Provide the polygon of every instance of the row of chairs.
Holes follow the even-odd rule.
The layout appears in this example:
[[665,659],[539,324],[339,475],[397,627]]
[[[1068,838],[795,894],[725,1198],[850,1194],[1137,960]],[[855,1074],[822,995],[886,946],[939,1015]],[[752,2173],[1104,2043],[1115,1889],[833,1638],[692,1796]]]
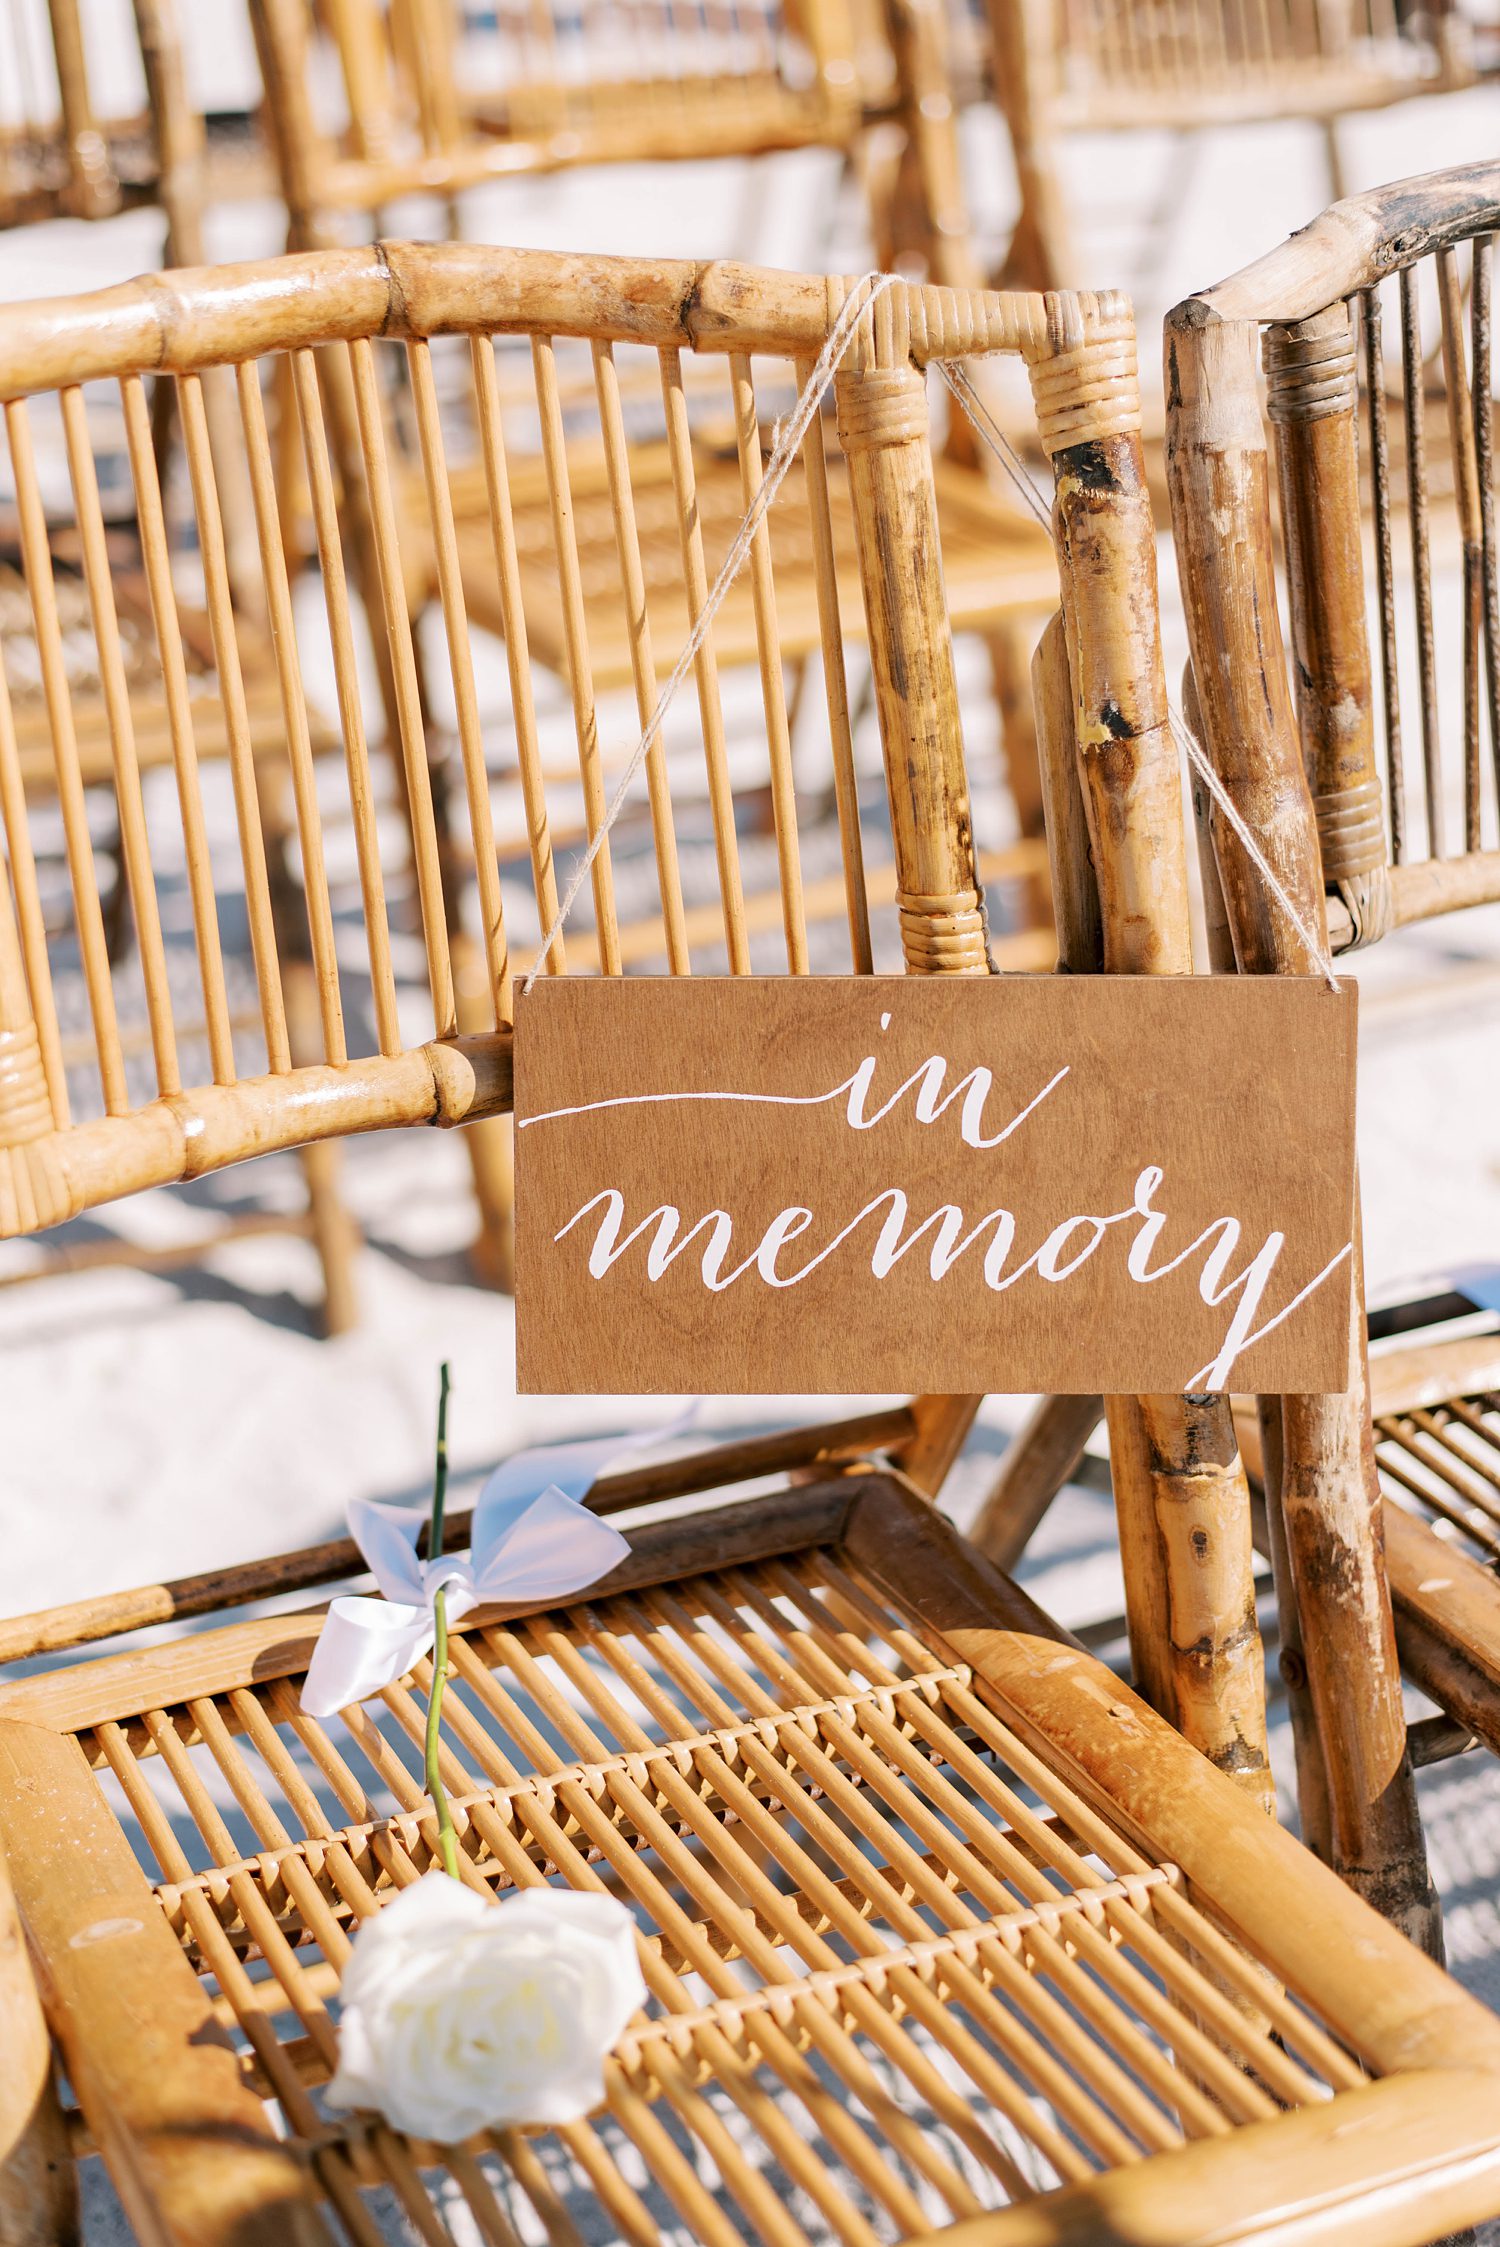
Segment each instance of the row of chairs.
[[[984,100],[1001,110],[1013,151],[1021,208],[1005,271],[1012,286],[1061,287],[1075,270],[1062,140],[1069,132],[1153,128],[1186,131],[1271,118],[1306,118],[1334,133],[1338,117],[1472,84],[1486,63],[1483,27],[1450,0],[1415,8],[1390,0],[1272,0],[1232,11],[1206,0],[1166,9],[1138,0],[1085,7],[1061,0],[726,0],[699,9],[650,0],[605,9],[546,0],[335,0],[253,0],[251,13],[267,101],[262,126],[296,232],[385,208],[407,195],[450,197],[486,180],[587,164],[826,146],[854,155],[872,122],[898,121],[907,154],[859,159],[908,187],[891,218],[899,232],[923,212],[923,256],[970,255],[949,134],[954,113]],[[126,0],[109,20],[97,0],[12,0],[0,30],[6,52],[0,136],[0,224],[63,214],[97,219],[143,201],[160,201],[174,233],[168,263],[198,262],[192,240],[204,196],[264,188],[268,158],[237,118],[195,116],[173,0],[130,0],[140,72],[121,76]]]
[[[610,772],[598,731],[650,713],[661,651],[680,646],[746,498],[761,428],[745,420],[746,381],[688,390],[667,362],[636,367],[594,436],[574,441],[575,392],[615,380],[580,344],[543,359],[522,349],[501,358],[493,397],[442,397],[424,362],[371,399],[350,372],[324,367],[326,461],[307,456],[310,357],[286,369],[246,450],[230,379],[211,375],[175,450],[170,395],[153,395],[152,467],[143,462],[139,393],[130,392],[107,485],[154,475],[162,496],[134,508],[141,525],[160,519],[174,571],[203,578],[196,635],[185,635],[186,692],[212,701],[226,651],[209,624],[215,598],[235,615],[243,722],[199,709],[194,756],[228,759],[265,832],[266,900],[291,960],[286,1026],[263,1019],[268,1058],[283,1034],[338,1059],[338,1032],[314,995],[333,940],[297,837],[317,758],[339,741],[324,709],[348,694],[355,649],[399,574],[408,610],[437,624],[460,581],[469,617],[509,650],[509,682],[433,680],[434,632],[419,632],[399,672],[375,650],[380,706],[366,730],[376,795],[415,819],[411,863],[391,902],[409,937],[432,900],[437,864],[465,845],[449,810],[502,725],[515,730],[494,815],[501,858],[533,866],[539,934],[556,894],[549,853],[596,831]],[[789,19],[763,6],[700,16],[658,6],[579,30],[561,9],[470,13],[350,5],[322,13],[272,3],[251,12],[265,87],[264,124],[294,248],[358,237],[390,204],[434,196],[457,234],[465,189],[521,171],[649,154],[661,159],[822,146],[847,159],[864,124],[844,11],[820,5]],[[1047,964],[1045,856],[1024,682],[1030,646],[1055,590],[1047,541],[955,446],[942,471],[953,613],[989,651],[1017,814],[988,871],[1011,882],[1010,964]],[[23,523],[17,468],[10,593],[16,634],[38,644],[11,657],[23,775],[45,794],[54,784],[47,743],[69,694],[83,799],[62,806],[73,873],[94,790],[111,781],[116,701],[154,671],[150,614],[117,620],[126,682],[106,685],[87,565],[42,540],[47,500]],[[739,590],[698,666],[699,698],[719,695],[718,671],[758,665],[780,754],[762,835],[794,813],[792,771],[804,686],[828,636],[810,548],[783,572],[774,619]],[[201,262],[203,213],[225,181],[213,133],[188,111],[182,51],[163,1],[136,13],[159,162],[134,188],[163,202],[170,263]],[[275,660],[286,631],[266,602],[293,603],[340,507],[360,508],[361,460],[373,445],[396,458],[388,515],[362,516],[318,697],[305,698]],[[51,17],[61,101],[52,198],[16,189],[13,213],[113,211],[125,195],[97,114],[75,0],[60,0]],[[716,910],[663,838],[659,912],[631,908],[591,937],[598,958],[681,962]],[[354,1233],[329,1155],[306,1156],[306,1208],[281,1221],[309,1233],[322,1261],[325,1330],[337,1333],[355,1318]],[[818,805],[854,783],[852,741],[869,732],[868,672],[802,796],[824,864],[803,900],[816,928],[842,908],[846,856]],[[480,1220],[474,1260],[486,1278],[509,1283],[510,1153],[504,1125],[468,1134]],[[449,876],[448,993],[460,1025],[483,1029],[496,978],[482,946],[456,916]],[[763,846],[724,940],[732,967],[783,917]],[[186,499],[173,512],[173,459],[201,484],[204,446],[216,456],[217,593]],[[151,684],[129,713],[139,755],[182,761],[181,730]],[[533,711],[528,659],[547,666],[572,706],[574,749]],[[492,519],[485,442],[524,457],[504,526]],[[711,721],[720,770],[699,813],[720,828],[738,711]],[[431,774],[433,841],[425,845],[404,765],[419,737]],[[559,755],[577,767],[578,786],[540,830],[535,801],[543,763],[557,784]],[[49,664],[32,583],[44,569],[54,577],[63,655]],[[87,1108],[119,1103],[124,1063],[98,1051],[99,1083],[72,1087]],[[125,831],[104,940],[123,943],[130,915]],[[848,585],[853,536],[846,492],[831,494],[837,564]],[[148,1260],[134,1243],[114,1241],[42,1264]],[[12,166],[49,147],[44,121],[14,137]],[[639,581],[627,629],[611,599],[621,567]],[[435,448],[456,456],[437,520],[431,475]],[[267,536],[286,550],[271,596],[260,583]],[[254,1034],[251,969],[240,943],[243,1031]],[[172,1064],[150,1032],[160,1090],[171,1090]],[[214,1238],[278,1221],[254,1210]],[[682,548],[678,525],[697,515],[696,551]],[[232,138],[229,179],[244,175],[242,138]],[[775,681],[772,641],[789,670],[790,694]]]
[[[545,1614],[479,1611],[455,1634],[448,1780],[474,1889],[603,1884],[631,1901],[642,1928],[651,2002],[609,2068],[607,2108],[586,2125],[414,2147],[368,2117],[330,2117],[337,1989],[351,1928],[435,1861],[417,1670],[375,1703],[316,1724],[296,1695],[320,1625],[317,1606],[232,1619],[234,1609],[348,1577],[357,1555],[338,1544],[18,1619],[0,1630],[0,1821],[10,1861],[0,2210],[18,2240],[67,2235],[74,2152],[99,2150],[145,2238],[248,2243],[347,2236],[863,2242],[944,2234],[964,2247],[1265,2237],[1419,2243],[1500,2212],[1500,2030],[1446,1980],[1401,1700],[1401,1665],[1452,1721],[1500,1752],[1494,1337],[1429,1342],[1378,1362],[1373,1418],[1359,1275],[1339,1395],[1268,1398],[1238,1418],[1219,1396],[1107,1400],[1135,1692],[1085,1654],[996,1565],[1010,1566],[1086,1435],[1091,1399],[1044,1404],[969,1545],[934,1506],[978,1398],[932,1397],[631,1472],[590,1501],[631,1528],[632,1557],[585,1602]],[[167,688],[176,814],[140,797],[115,694],[106,715],[138,942],[112,949],[75,784],[72,698],[53,690],[48,719],[74,909],[49,918],[39,814],[0,721],[8,883],[0,887],[0,1215],[32,1230],[127,1191],[399,1125],[468,1125],[504,1114],[510,1099],[507,929],[516,907],[470,711],[478,693],[452,432],[472,429],[532,845],[526,911],[549,923],[573,785],[527,746],[545,661],[530,648],[522,562],[528,508],[553,524],[558,605],[637,651],[648,469],[627,439],[641,395],[667,401],[668,472],[681,478],[688,402],[716,389],[742,505],[758,486],[767,402],[792,395],[848,304],[850,280],[465,246],[329,250],[14,309],[0,327],[12,459],[55,414],[78,504],[80,571],[93,604],[102,687],[116,676],[117,592],[82,387],[114,385],[129,436],[147,597]],[[1168,326],[1166,460],[1192,671],[1180,716],[1167,695],[1133,326],[1121,297],[898,285],[863,314],[798,474],[770,509],[751,555],[744,647],[769,790],[780,971],[808,969],[797,792],[788,785],[782,584],[810,577],[848,965],[992,969],[947,582],[964,583],[929,414],[936,368],[1018,359],[1055,481],[1050,540],[1061,596],[1032,670],[1060,966],[1071,973],[1305,972],[1390,928],[1500,898],[1490,239],[1500,229],[1493,165],[1346,202],[1243,275],[1179,307]],[[589,945],[548,954],[549,973],[637,964],[625,958],[633,909],[666,941],[707,773],[712,945],[730,950],[749,917],[722,680],[700,671],[695,715],[647,774],[647,811],[599,852]],[[230,865],[204,821],[191,721],[171,732],[181,608],[151,508],[149,380],[172,398],[240,789]],[[230,433],[256,502],[260,594],[290,751],[288,853],[305,924],[284,935],[246,722],[207,396],[233,388]],[[422,611],[408,578],[403,457],[386,431],[409,414],[464,787],[440,813],[424,750]],[[1310,1850],[1277,1827],[1252,1545],[1269,1549],[1298,1746],[1298,1809]],[[1193,726],[1301,930],[1210,799],[1198,835],[1210,953],[1195,960],[1179,736]],[[165,935],[182,926],[209,1021],[228,1025],[211,1069],[160,1077],[178,1020]],[[264,1066],[241,1074],[217,922],[239,893],[253,936]],[[78,947],[104,1116],[70,1124],[59,996]],[[44,510],[22,467],[18,496],[40,660],[59,672]],[[111,1027],[126,976],[143,975],[157,1084],[134,1088]],[[405,817],[386,819],[372,787],[369,710],[392,693]],[[576,463],[593,450],[613,535],[609,578],[587,571]],[[850,674],[868,663],[881,767],[872,804],[850,748]],[[386,902],[418,868],[421,994]],[[486,1016],[464,1022],[456,934],[484,961]],[[678,541],[678,645],[706,568],[692,535]],[[287,395],[302,466],[278,479],[268,402]],[[1444,659],[1434,580],[1460,577],[1462,651]],[[509,358],[528,366],[534,450],[515,446]],[[326,640],[331,714],[315,722],[299,663]],[[317,1036],[293,1042],[291,989],[307,983]],[[215,1626],[156,1645],[130,1634],[192,1616]],[[1291,661],[1277,613],[1277,525],[1290,589]]]
[[[0,122],[0,220],[109,215],[144,200],[161,204],[169,266],[203,262],[205,211],[223,198],[275,182],[294,249],[348,241],[414,198],[462,233],[467,191],[490,181],[591,163],[827,148],[865,184],[868,229],[882,264],[914,256],[935,281],[972,288],[984,279],[960,174],[957,113],[976,97],[998,99],[1010,130],[1022,206],[1004,277],[1052,287],[1074,272],[1057,149],[1060,130],[1119,119],[1174,124],[1283,113],[1313,116],[1473,82],[1473,40],[1463,17],[1297,5],[1166,18],[1145,7],[1108,13],[823,0],[688,10],[657,0],[591,14],[551,4],[501,7],[254,0],[250,13],[265,92],[254,129],[196,114],[172,0],[134,4],[139,87],[122,86],[104,15],[73,0],[15,0],[0,27],[11,52]],[[176,445],[167,388],[153,391],[148,470],[138,385],[117,412],[98,505],[118,586],[135,529],[112,491],[153,475],[161,492],[133,503],[141,523],[159,519],[178,575],[204,571],[182,478],[202,483],[204,446],[215,454],[222,584],[204,584],[180,652],[177,698],[159,691],[146,549],[127,557],[137,590],[112,625],[100,621],[86,557],[66,547],[87,497],[54,499],[21,463],[0,500],[0,594],[15,641],[11,665],[22,785],[54,792],[50,735],[71,724],[79,769],[58,798],[72,871],[130,699],[136,761],[182,762],[183,696],[195,699],[196,757],[228,760],[265,830],[266,899],[292,966],[284,1026],[258,1001],[270,1057],[284,1034],[333,1058],[339,1040],[314,994],[333,938],[300,890],[299,807],[340,730],[324,710],[341,688],[331,657],[303,718],[312,768],[284,751],[288,686],[260,579],[270,503],[259,442],[244,452],[231,380],[212,375]],[[623,632],[609,610],[621,524],[607,445],[568,459],[570,523],[552,519],[546,446],[568,441],[569,373],[522,369],[506,390],[507,441],[536,465],[516,504],[514,568],[496,570],[477,426],[471,416],[452,481],[452,553],[435,543],[428,472],[438,400],[398,383],[377,441],[351,388],[328,403],[326,477],[315,495],[300,433],[307,412],[287,371],[264,411],[289,602],[347,490],[358,496],[360,448],[384,441],[399,456],[390,523],[367,522],[352,554],[350,616],[378,614],[398,560],[409,609],[442,609],[444,564],[457,566],[471,620],[545,663],[569,694],[582,758],[616,689],[650,711],[658,651],[679,645],[702,590],[702,560],[679,557],[676,523],[696,504],[708,555],[742,510],[751,438],[734,401],[622,392],[615,434],[630,444],[636,557],[649,631]],[[956,416],[940,469],[951,611],[988,651],[1013,815],[985,862],[997,898],[1008,881],[1004,964],[1046,964],[1051,952],[1038,776],[1025,667],[1055,584],[1047,546]],[[463,847],[450,813],[493,703],[463,708],[429,675],[431,634],[419,635],[404,676],[384,665],[375,635],[381,710],[368,731],[377,792],[407,808],[403,763],[419,723],[430,765],[438,855]],[[305,1200],[288,1215],[254,1208],[211,1236],[288,1227],[309,1236],[320,1260],[324,1330],[336,1334],[357,1317],[356,1234],[331,1155],[304,1154]],[[474,1265],[496,1284],[509,1284],[510,1150],[504,1125],[468,1134],[479,1216]],[[767,721],[791,742],[825,631],[809,555],[781,586],[776,629],[792,682],[786,710]],[[688,899],[615,935],[595,933],[597,954],[676,962],[711,901]],[[535,859],[532,713],[521,709],[497,841]],[[458,1019],[482,1029],[489,975],[473,935],[454,920],[447,930]],[[20,1273],[156,1260],[138,1241],[114,1238],[52,1252]],[[766,661],[763,631],[744,593],[715,635],[721,661]],[[129,936],[129,836],[118,832],[103,939],[117,949]],[[235,612],[243,710],[216,710],[225,602]],[[729,963],[743,965],[748,934],[780,917],[774,885],[750,872],[746,939],[729,938]],[[124,1033],[170,1090],[173,1060],[136,1010]],[[551,841],[597,826],[607,759]],[[100,1055],[100,1081],[71,1087],[85,1112],[121,1099],[121,1068]],[[236,1026],[254,1033],[253,964],[239,944]],[[843,894],[832,861],[807,892],[815,926]],[[410,930],[425,868],[415,850],[397,908]],[[45,565],[61,649],[31,610]],[[868,671],[856,683],[850,734],[868,733]],[[847,579],[852,529],[838,493],[833,514]],[[200,1024],[222,1067],[226,1025]],[[825,804],[844,769],[817,769]],[[108,683],[99,633],[120,646]],[[89,1076],[82,1023],[68,1049]]]
[[[243,131],[194,114],[180,30],[169,0],[134,7],[143,114],[80,0],[16,1],[2,28],[13,50],[12,95],[0,148],[0,212],[13,223],[63,212],[98,218],[145,199],[161,203],[169,265],[202,263],[205,208],[272,175],[284,202],[289,246],[312,249],[359,236],[393,207],[438,204],[450,235],[464,231],[466,193],[486,182],[585,164],[828,149],[865,183],[868,229],[882,264],[914,256],[935,281],[973,287],[985,277],[967,216],[956,120],[963,103],[988,95],[1005,109],[1022,198],[1005,277],[1032,286],[1054,286],[1074,271],[1057,152],[1060,130],[1116,118],[1126,89],[1133,120],[1178,123],[1282,113],[1310,115],[1472,83],[1475,65],[1464,18],[1266,8],[1231,31],[1217,8],[1169,26],[1151,9],[1122,10],[1117,20],[996,6],[989,15],[912,0],[852,8],[841,0],[684,10],[660,1],[597,13],[549,5],[495,8],[256,0],[250,13],[263,84],[257,167]],[[1041,962],[1049,947],[1039,790],[1024,682],[1028,652],[1053,590],[1045,540],[977,470],[973,434],[955,424],[942,473],[951,608],[989,651],[1013,814],[1006,850],[986,870],[1011,877],[1007,965]],[[521,508],[515,566],[530,647],[567,684],[582,742],[616,686],[649,710],[651,650],[590,628],[589,587],[615,569],[606,463],[569,463],[582,505],[575,586],[543,500]],[[204,385],[205,432],[217,445],[225,565],[240,616],[250,757],[277,756],[283,695],[256,586],[263,518],[240,454],[228,383]],[[640,564],[656,645],[681,642],[675,522],[684,504],[682,461],[672,459],[673,400],[658,410],[621,400],[637,474]],[[441,850],[449,848],[447,798],[461,787],[463,713],[435,709],[422,640],[408,681],[381,670],[383,708],[371,749],[401,797],[398,745],[422,709]],[[310,1235],[321,1259],[324,1329],[337,1333],[356,1317],[355,1233],[330,1159],[305,1157],[306,1201],[286,1222]],[[439,605],[439,567],[426,507],[419,408],[407,398],[388,435],[404,453],[392,527],[410,606]],[[454,544],[472,620],[515,641],[496,576],[478,462],[454,477]],[[473,1261],[501,1286],[509,1279],[510,1146],[499,1125],[468,1135],[480,1221]],[[318,538],[287,384],[268,413],[279,508],[308,517],[290,540],[288,584]],[[738,518],[743,477],[719,406],[717,442],[695,441],[694,496],[709,532]],[[783,589],[779,636],[799,683],[822,635],[810,574]],[[299,917],[287,790],[263,812],[276,910]],[[329,411],[333,498],[351,481],[363,435],[352,394]],[[483,1025],[485,963],[454,924],[455,999],[465,1024]],[[380,525],[356,548],[355,601],[379,609]],[[117,1240],[47,1258],[41,1267],[150,1259],[137,1244]],[[303,1051],[311,1051],[317,1010],[299,973],[291,1011]],[[87,748],[107,731],[101,686],[83,722],[82,785],[93,783]],[[165,392],[153,404],[157,476],[166,486],[171,436]],[[70,601],[87,633],[88,598],[76,566],[60,597],[65,652]],[[526,845],[524,781],[512,768],[512,841]],[[116,474],[139,474],[139,425],[125,430]],[[550,405],[540,394],[522,446],[543,450]],[[22,669],[40,720],[46,667],[39,653]],[[12,538],[11,593],[24,620],[26,562]],[[776,918],[773,890],[752,880],[751,917]],[[111,936],[122,939],[127,884],[121,859]],[[758,652],[744,599],[734,654]],[[138,714],[147,740],[166,740],[161,709]],[[312,754],[337,738],[312,708]],[[579,817],[592,827],[599,805],[586,780]],[[671,933],[629,935],[638,957]],[[278,1223],[257,1209],[228,1232]],[[150,630],[124,634],[126,665]],[[26,767],[50,786],[45,752]],[[161,511],[172,544],[170,491]]]

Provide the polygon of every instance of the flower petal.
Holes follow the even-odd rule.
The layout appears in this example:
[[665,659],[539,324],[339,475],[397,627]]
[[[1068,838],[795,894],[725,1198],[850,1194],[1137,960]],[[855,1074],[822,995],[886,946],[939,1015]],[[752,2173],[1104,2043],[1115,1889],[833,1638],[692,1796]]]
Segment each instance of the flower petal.
[[526,1890],[496,1905],[438,1873],[429,1873],[359,1928],[344,1976],[339,2065],[327,2094],[334,2106],[372,2106],[402,2131],[442,2143],[456,2143],[488,2125],[563,2122],[582,2116],[601,2103],[605,2057],[645,1996],[633,1917],[621,1903],[602,1893],[547,1888]]

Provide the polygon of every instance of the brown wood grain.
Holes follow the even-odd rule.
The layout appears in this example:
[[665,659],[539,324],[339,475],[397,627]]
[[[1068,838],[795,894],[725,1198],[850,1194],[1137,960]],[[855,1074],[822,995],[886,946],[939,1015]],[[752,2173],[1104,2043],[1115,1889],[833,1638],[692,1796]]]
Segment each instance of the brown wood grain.
[[[1353,1002],[1319,987],[1202,978],[922,978],[586,981],[556,978],[521,1004],[518,1023],[518,1359],[522,1386],[534,1393],[952,1390],[1158,1392],[1205,1386],[1239,1296],[1213,1309],[1199,1295],[1205,1249],[1147,1287],[1128,1276],[1127,1248],[1148,1221],[1129,1213],[1142,1169],[1163,1169],[1154,1204],[1166,1216],[1147,1268],[1164,1265],[1227,1215],[1245,1227],[1228,1271],[1241,1272],[1274,1229],[1288,1237],[1256,1325],[1313,1280],[1349,1240]],[[1348,1288],[1331,1279],[1241,1359],[1236,1381],[1303,1389],[1340,1372],[1347,1354]],[[974,1136],[994,1136],[1059,1081],[1000,1147],[966,1146],[957,1103],[923,1124],[910,1091],[867,1130],[849,1126],[847,1080],[873,1055],[868,1117],[938,1056],[948,1058],[947,1092],[980,1067],[994,1074]],[[933,1276],[933,1219],[947,1207],[962,1212],[951,1237],[974,1243]],[[925,1222],[929,1232],[877,1278],[878,1242],[896,1206],[904,1240]],[[1083,1214],[1044,1268],[1027,1270],[1056,1229]],[[671,1207],[678,1253],[648,1264]],[[754,1262],[766,1231],[790,1208],[789,1233]],[[1005,1226],[997,1210],[1014,1213],[1012,1250],[985,1260]],[[613,1213],[620,1208],[607,1269],[596,1244]]]

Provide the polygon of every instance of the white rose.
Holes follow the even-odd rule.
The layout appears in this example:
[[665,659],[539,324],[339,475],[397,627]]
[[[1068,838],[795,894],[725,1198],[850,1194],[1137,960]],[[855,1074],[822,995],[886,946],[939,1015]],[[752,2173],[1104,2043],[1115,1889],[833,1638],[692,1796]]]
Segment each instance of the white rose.
[[452,2145],[489,2126],[575,2121],[603,2098],[603,2061],[645,1996],[632,1916],[609,1895],[552,1888],[526,1890],[493,1904],[443,1873],[430,1872],[360,1926],[343,1976],[339,2063],[326,2094],[331,2107],[375,2109],[404,2133]]

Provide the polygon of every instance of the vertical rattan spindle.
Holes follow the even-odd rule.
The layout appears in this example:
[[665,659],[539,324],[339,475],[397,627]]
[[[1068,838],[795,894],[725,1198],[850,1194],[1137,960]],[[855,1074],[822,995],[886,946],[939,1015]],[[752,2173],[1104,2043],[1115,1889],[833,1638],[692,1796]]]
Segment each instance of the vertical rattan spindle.
[[[893,830],[899,914],[907,972],[981,975],[990,973],[984,910],[974,860],[962,732],[941,561],[925,379],[884,336],[877,352],[867,318],[835,384],[839,438],[847,461],[859,545],[862,586]],[[978,1398],[916,1399],[917,1437],[900,1454],[904,1471],[923,1489],[936,1490],[972,1424]],[[898,554],[905,564],[899,578],[883,565]]]
[[1350,308],[1341,302],[1301,323],[1267,328],[1263,341],[1268,408],[1275,432],[1302,751],[1311,780],[1326,885],[1337,889],[1353,919],[1356,945],[1376,941],[1389,925],[1390,897],[1381,785],[1374,744],[1371,659],[1367,631],[1357,441],[1357,359]]
[[[863,590],[892,822],[903,949],[909,973],[990,973],[984,912],[974,861],[962,734],[942,573],[936,500],[928,441],[926,379],[910,365],[841,370],[836,382],[839,439],[846,455],[860,544]],[[896,554],[904,561],[899,578],[880,563]]]
[[70,176],[63,200],[71,216],[93,220],[113,215],[121,207],[121,193],[107,141],[94,115],[85,37],[78,0],[48,0],[53,52]]
[[[1031,670],[1033,705],[1060,974],[1096,974],[1103,967],[1103,931],[1075,741],[1073,690],[1062,611],[1050,618],[1034,654]],[[1003,1455],[995,1480],[966,1531],[971,1541],[1003,1571],[1012,1572],[1053,1499],[1074,1474],[1105,1408],[1101,1396],[1043,1395]]]

